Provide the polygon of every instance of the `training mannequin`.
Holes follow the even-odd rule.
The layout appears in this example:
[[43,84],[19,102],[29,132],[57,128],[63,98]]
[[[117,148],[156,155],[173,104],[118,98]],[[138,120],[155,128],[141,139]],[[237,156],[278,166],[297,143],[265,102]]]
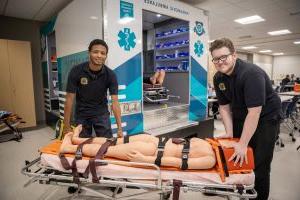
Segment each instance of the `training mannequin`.
[[162,86],[162,85],[164,81],[165,75],[165,71],[161,70],[162,71],[156,71],[155,74],[150,77],[144,77],[143,82],[145,84],[158,85]]
[[[115,146],[109,146],[105,156],[129,161],[136,162],[154,163],[157,156],[159,139],[153,136],[145,134],[140,134],[129,137],[129,143],[124,144],[123,138],[118,138]],[[190,141],[190,146],[188,164],[188,169],[208,169],[214,167],[216,160],[214,152],[211,146],[207,141],[197,138],[192,138]],[[183,144],[174,144],[170,138],[165,144],[163,156],[161,160],[161,166],[181,168],[182,164],[182,154]],[[66,134],[60,149],[60,153],[75,153],[77,149],[78,145],[88,139],[84,138],[79,138],[79,134],[83,128],[79,125],[74,129],[74,133],[70,132]],[[93,139],[92,144],[85,144],[82,149],[83,155],[93,157],[95,156],[102,144],[106,142],[106,138],[97,137]]]

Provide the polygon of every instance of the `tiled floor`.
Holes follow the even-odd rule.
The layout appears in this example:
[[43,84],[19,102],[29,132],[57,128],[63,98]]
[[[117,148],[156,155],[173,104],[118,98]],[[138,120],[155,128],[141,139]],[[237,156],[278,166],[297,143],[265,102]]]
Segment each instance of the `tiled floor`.
[[[54,137],[54,133],[51,128],[46,127],[41,129],[24,133],[24,139],[19,143],[13,141],[0,144],[0,199],[3,200],[31,200],[39,199],[37,200],[48,199],[52,200],[57,199],[71,199],[70,195],[66,192],[66,187],[61,187],[46,185],[42,185],[34,183],[25,188],[23,186],[29,179],[20,173],[21,168],[24,166],[24,160],[32,160],[39,155],[37,151],[39,147],[48,143]],[[282,137],[285,143],[285,147],[281,149],[276,149],[272,165],[271,188],[270,199],[275,200],[300,200],[300,151],[296,152],[296,148],[300,143],[300,138],[298,132],[296,135],[297,140],[296,143],[292,143],[288,135],[283,133]],[[222,197],[207,197],[195,192],[182,193],[180,195],[180,199],[188,199],[186,200],[201,199],[205,200],[208,199],[225,199]],[[215,128],[216,126],[215,135],[221,135],[224,131],[224,127],[220,121],[216,121]],[[149,195],[139,199],[159,199],[158,195]],[[93,198],[88,198],[78,197],[74,199],[95,199]],[[104,191],[110,193],[109,189]],[[126,190],[126,193],[131,192]]]

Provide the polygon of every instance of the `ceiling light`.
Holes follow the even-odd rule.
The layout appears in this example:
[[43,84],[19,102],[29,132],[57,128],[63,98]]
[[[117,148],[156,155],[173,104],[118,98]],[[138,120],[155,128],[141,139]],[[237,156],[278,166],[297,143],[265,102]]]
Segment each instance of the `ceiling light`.
[[284,53],[282,52],[278,53],[273,53],[274,56],[284,55]]
[[244,46],[246,47],[242,47],[242,49],[247,50],[254,49],[258,48],[254,46]]
[[283,29],[285,30],[281,30],[268,32],[269,35],[274,35],[272,36],[277,35],[282,35],[292,33],[287,29]]
[[265,53],[269,53],[273,51],[271,50],[262,50],[258,52]]
[[292,43],[296,44],[300,44],[300,40],[299,41],[295,41]]
[[252,15],[254,16],[244,17],[246,18],[241,18],[234,20],[236,22],[242,24],[250,24],[264,21],[266,20],[261,17],[257,15]]
[[208,43],[211,43],[215,41],[216,40],[209,40]]
[[98,17],[96,16],[90,16],[89,18],[93,20],[98,20]]
[[161,14],[156,14],[156,15],[158,18],[161,17]]

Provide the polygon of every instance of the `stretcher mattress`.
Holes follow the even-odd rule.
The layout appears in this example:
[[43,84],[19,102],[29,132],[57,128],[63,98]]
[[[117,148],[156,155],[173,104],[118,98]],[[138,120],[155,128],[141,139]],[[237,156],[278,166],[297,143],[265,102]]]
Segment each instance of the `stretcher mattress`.
[[[184,181],[201,183],[206,184],[220,184],[233,185],[237,184],[250,185],[254,184],[255,177],[253,172],[244,174],[230,174],[230,176],[226,178],[225,182],[222,182],[221,178],[217,172],[213,170],[209,171],[181,171],[167,170],[161,169],[161,178],[164,180],[171,180],[176,179]],[[141,180],[153,180],[157,179],[158,175],[158,171],[154,169],[148,169],[118,165],[114,164],[107,164],[109,165],[100,166],[96,169],[98,176],[104,176],[109,178],[113,178]],[[54,154],[42,153],[41,156],[41,165],[46,167],[50,167],[63,172],[68,172],[63,167],[60,160],[59,156]],[[89,161],[84,159],[76,161],[77,167],[79,173],[84,173]],[[74,158],[70,157],[66,157],[69,163],[71,164]]]

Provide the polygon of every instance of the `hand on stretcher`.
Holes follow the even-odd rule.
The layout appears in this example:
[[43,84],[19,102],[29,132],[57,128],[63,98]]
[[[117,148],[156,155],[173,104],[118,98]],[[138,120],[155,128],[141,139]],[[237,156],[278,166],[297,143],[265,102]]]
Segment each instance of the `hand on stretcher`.
[[234,153],[232,155],[229,159],[228,162],[234,161],[234,165],[235,167],[238,163],[240,167],[242,167],[244,162],[247,164],[248,164],[247,150],[247,146],[246,146],[242,144],[237,141],[233,140],[219,140],[220,144],[225,147],[228,148],[232,148],[234,149]]

